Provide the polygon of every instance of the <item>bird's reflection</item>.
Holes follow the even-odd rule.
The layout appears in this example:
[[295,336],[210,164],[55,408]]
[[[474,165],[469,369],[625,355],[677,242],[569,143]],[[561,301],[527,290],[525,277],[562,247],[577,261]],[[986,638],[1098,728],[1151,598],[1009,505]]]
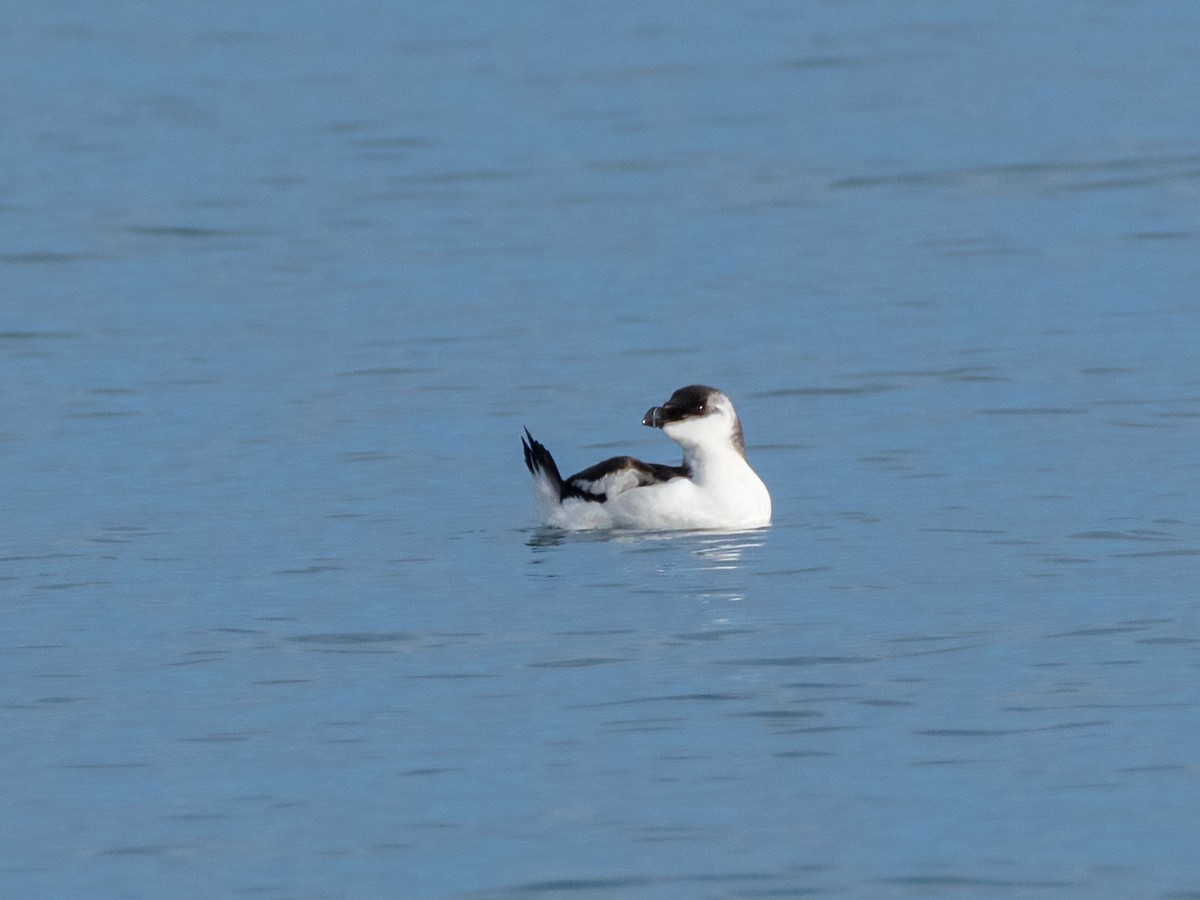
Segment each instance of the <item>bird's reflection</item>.
[[607,542],[630,545],[639,544],[648,552],[657,552],[664,544],[680,542],[689,546],[690,554],[700,563],[696,568],[718,570],[739,568],[746,553],[765,545],[766,529],[731,531],[694,530],[678,531],[652,531],[606,530],[570,532],[555,528],[538,528],[531,532],[525,544],[535,551],[543,551],[566,544]]
[[761,532],[743,532],[708,534],[691,552],[702,563],[701,567],[711,569],[738,569],[746,552],[764,546],[765,540]]

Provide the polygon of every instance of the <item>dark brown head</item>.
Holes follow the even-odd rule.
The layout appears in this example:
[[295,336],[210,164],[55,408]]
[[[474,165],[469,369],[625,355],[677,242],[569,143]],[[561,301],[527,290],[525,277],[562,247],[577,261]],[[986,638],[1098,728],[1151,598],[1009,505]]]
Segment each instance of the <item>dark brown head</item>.
[[732,403],[725,394],[714,388],[701,385],[689,385],[675,391],[664,405],[649,409],[642,420],[645,426],[660,428],[686,450],[731,446],[744,456],[744,439],[741,424]]

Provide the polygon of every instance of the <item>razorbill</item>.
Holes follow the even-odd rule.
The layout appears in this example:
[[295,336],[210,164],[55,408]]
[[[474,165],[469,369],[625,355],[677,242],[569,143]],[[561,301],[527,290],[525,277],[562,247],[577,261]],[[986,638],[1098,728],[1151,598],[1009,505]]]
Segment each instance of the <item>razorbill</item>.
[[770,524],[771,502],[767,488],[746,460],[742,426],[730,399],[718,389],[692,384],[675,391],[663,405],[650,408],[642,419],[642,425],[658,428],[683,448],[681,465],[650,464],[628,456],[611,457],[563,480],[551,453],[527,431],[522,441],[525,463],[532,476],[536,510],[543,524],[569,530],[616,528],[655,529],[748,529]]

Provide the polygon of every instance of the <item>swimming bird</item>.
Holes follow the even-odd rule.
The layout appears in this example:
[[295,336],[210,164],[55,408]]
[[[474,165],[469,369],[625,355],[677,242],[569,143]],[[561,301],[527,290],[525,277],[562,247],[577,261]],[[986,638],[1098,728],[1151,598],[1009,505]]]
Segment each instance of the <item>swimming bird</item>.
[[664,404],[647,410],[641,424],[660,429],[683,448],[683,461],[678,465],[647,463],[629,456],[610,457],[563,480],[551,453],[526,430],[522,442],[526,466],[532,475],[535,506],[543,524],[569,530],[617,528],[652,529],[750,529],[770,524],[771,502],[768,490],[746,460],[742,426],[730,398],[717,389],[701,385],[690,385],[676,390]]

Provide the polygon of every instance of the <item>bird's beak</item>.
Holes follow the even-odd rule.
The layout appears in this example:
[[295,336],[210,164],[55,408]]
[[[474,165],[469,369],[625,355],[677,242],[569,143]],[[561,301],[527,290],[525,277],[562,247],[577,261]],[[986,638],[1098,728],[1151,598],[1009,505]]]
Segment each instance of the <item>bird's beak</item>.
[[643,418],[642,425],[650,427],[660,428],[664,425],[663,412],[663,408],[655,406],[649,409]]

